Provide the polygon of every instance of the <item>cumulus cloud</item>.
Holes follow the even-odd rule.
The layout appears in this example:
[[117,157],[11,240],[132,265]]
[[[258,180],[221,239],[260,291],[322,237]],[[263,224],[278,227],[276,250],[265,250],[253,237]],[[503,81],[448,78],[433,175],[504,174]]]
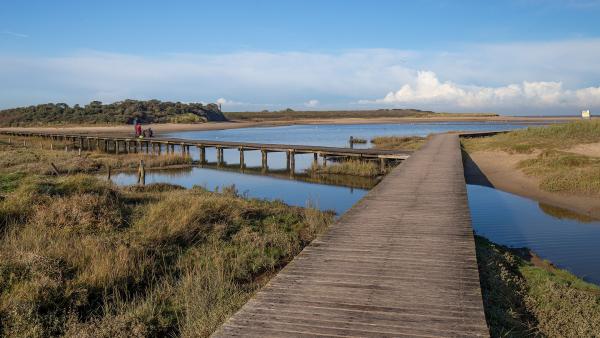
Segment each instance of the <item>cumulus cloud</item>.
[[312,99],[304,103],[305,106],[311,108],[313,108],[319,105],[319,101],[315,99]]
[[537,112],[546,113],[561,112],[588,104],[590,109],[599,108],[600,38],[549,42],[457,46],[451,51],[416,51],[381,49],[363,49],[328,53],[312,52],[237,52],[217,54],[173,54],[149,56],[86,51],[54,57],[28,57],[0,54],[0,108],[48,102],[85,103],[94,100],[109,102],[130,98],[198,102],[215,102],[220,98],[222,105],[235,106],[236,110],[272,109],[289,107],[301,109],[312,106],[336,109],[355,108],[358,101],[363,107],[377,108],[383,105],[450,111],[463,111],[472,107],[489,108],[501,113],[530,112],[528,108],[535,107]]
[[533,82],[523,81],[522,83],[496,87],[488,87],[461,85],[450,81],[440,81],[435,73],[430,71],[419,71],[413,84],[405,84],[398,91],[390,92],[383,98],[371,101],[362,99],[360,103],[366,104],[373,103],[397,105],[404,105],[408,104],[417,105],[421,104],[439,106],[461,107],[466,109],[493,108],[499,108],[519,105],[527,107],[548,107],[553,106],[557,107],[568,106],[581,107],[600,106],[600,87],[591,87],[574,90],[565,90],[561,82]]

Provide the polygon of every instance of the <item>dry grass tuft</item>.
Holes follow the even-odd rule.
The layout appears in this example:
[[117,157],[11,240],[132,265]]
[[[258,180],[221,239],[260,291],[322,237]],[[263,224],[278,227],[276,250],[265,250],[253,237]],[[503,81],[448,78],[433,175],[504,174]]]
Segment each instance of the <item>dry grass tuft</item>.
[[378,163],[372,161],[350,160],[344,160],[346,161],[328,164],[327,166],[317,165],[313,164],[307,171],[311,173],[330,175],[345,175],[369,177],[377,176],[382,174]]
[[426,137],[414,136],[383,136],[379,137],[376,137],[371,140],[371,142],[376,149],[394,150],[418,150],[426,141]]

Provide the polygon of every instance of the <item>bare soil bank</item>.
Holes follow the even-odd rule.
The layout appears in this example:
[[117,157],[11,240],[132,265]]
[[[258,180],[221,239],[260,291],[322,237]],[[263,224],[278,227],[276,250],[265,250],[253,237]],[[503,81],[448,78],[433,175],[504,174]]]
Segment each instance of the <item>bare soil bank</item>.
[[526,175],[520,170],[516,168],[518,162],[526,159],[536,157],[532,154],[511,154],[501,151],[479,151],[469,154],[463,153],[465,165],[465,175],[468,183],[490,186],[505,191],[533,199],[540,202],[570,210],[585,215],[595,218],[600,219],[600,199],[596,197],[554,193],[540,190],[538,179]]
[[[566,122],[576,119],[569,117],[525,117],[497,116],[467,117],[463,116],[451,117],[446,116],[444,117],[433,117],[411,118],[407,117],[391,118],[338,118],[316,119],[272,120],[252,121],[243,121],[211,122],[196,124],[154,124],[144,125],[144,129],[150,127],[158,134],[167,132],[188,131],[219,130],[228,129],[256,127],[279,126],[306,124],[362,124],[385,123],[420,123],[443,122],[499,122],[533,124],[559,122]],[[0,130],[16,130],[46,132],[65,132],[91,134],[99,133],[118,134],[129,134],[133,132],[133,127],[130,125],[68,125],[64,126],[24,127],[0,128]]]

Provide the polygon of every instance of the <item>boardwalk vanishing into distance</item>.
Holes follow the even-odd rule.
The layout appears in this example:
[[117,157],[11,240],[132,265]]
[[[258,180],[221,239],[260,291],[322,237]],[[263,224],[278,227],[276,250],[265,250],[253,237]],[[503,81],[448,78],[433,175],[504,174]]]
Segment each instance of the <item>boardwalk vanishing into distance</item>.
[[98,150],[117,154],[142,152],[156,154],[179,152],[183,154],[190,154],[190,147],[196,147],[200,155],[200,164],[207,163],[206,154],[206,148],[215,148],[217,155],[216,161],[219,166],[224,163],[223,150],[228,149],[238,149],[240,156],[240,167],[245,167],[244,153],[248,151],[260,151],[262,155],[262,167],[266,169],[268,165],[268,153],[275,152],[283,152],[287,154],[287,168],[293,171],[295,167],[295,154],[314,154],[314,164],[318,164],[318,158],[321,157],[323,165],[327,165],[327,158],[339,157],[348,158],[356,158],[368,160],[378,160],[382,168],[391,160],[403,160],[409,157],[412,151],[368,149],[354,149],[350,148],[284,144],[274,144],[204,140],[193,140],[161,137],[143,138],[137,138],[109,135],[74,134],[33,132],[9,130],[0,130],[0,134],[18,137],[37,137],[71,143],[73,147],[84,150]]
[[334,336],[379,337],[421,336],[426,337],[453,336],[489,336],[483,308],[474,242],[467,199],[458,135],[444,134],[434,136],[427,144],[389,174],[356,205],[347,212],[321,236],[309,245],[215,333],[215,337],[247,336],[266,337]]

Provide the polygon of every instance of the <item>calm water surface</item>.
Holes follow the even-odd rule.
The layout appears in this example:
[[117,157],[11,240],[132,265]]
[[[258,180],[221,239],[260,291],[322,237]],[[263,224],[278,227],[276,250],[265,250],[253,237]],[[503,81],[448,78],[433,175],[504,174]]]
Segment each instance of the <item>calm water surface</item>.
[[[194,167],[187,169],[168,171],[164,170],[152,171],[146,171],[146,184],[166,182],[190,188],[196,185],[213,191],[228,186],[235,185],[239,193],[252,197],[273,200],[281,200],[290,205],[303,207],[310,206],[316,207],[322,210],[334,210],[339,216],[348,209],[367,193],[367,189],[356,188],[316,183],[305,182],[290,178],[286,179],[272,176],[247,174],[219,169]],[[120,185],[129,185],[136,184],[137,180],[136,174],[127,172],[117,174],[112,176],[113,181]]]
[[[191,131],[168,133],[163,136],[194,140],[206,140],[285,144],[313,145],[337,147],[349,147],[348,141],[351,136],[370,140],[374,137],[395,135],[404,136],[426,136],[432,133],[439,133],[451,131],[488,131],[520,129],[528,126],[523,124],[476,122],[466,122],[462,123],[450,122],[442,122],[438,123],[383,124],[341,125],[298,125],[274,127],[243,128],[237,129],[206,131]],[[269,167],[273,169],[284,169],[286,165],[286,155],[282,153],[269,153]],[[313,159],[312,154],[297,154],[296,159],[296,171],[301,172],[310,167]],[[244,162],[250,167],[259,167],[261,163],[261,156],[259,151],[246,151]],[[239,152],[235,149],[225,149],[224,154],[224,159],[227,164],[239,163]],[[207,160],[215,162],[217,157],[215,149],[209,147],[206,151]],[[198,159],[199,155],[197,149],[191,149],[193,158]],[[356,148],[370,147],[370,144],[363,145],[355,144]]]
[[[534,201],[487,187],[468,185],[469,203],[476,233],[486,237],[495,242],[514,247],[528,247],[542,257],[588,281],[600,284],[600,221],[593,220],[559,209],[539,204]],[[301,173],[312,163],[312,155],[296,155],[296,173],[285,172],[285,157],[284,153],[269,153],[269,174],[260,175],[260,152],[250,151],[245,154],[246,169],[243,174],[239,168],[239,152],[235,150],[225,150],[226,167],[219,169],[210,166],[174,171],[148,171],[146,178],[148,183],[167,182],[189,187],[197,185],[213,190],[234,184],[239,192],[251,197],[282,200],[290,205],[303,206],[312,205],[324,210],[334,210],[340,215],[362,198],[375,183],[374,181],[344,180],[315,180]],[[278,127],[237,129],[214,131],[170,133],[166,136],[180,138],[331,146],[346,147],[350,136],[368,139],[383,135],[414,135],[423,136],[433,133],[455,130],[473,131],[514,129],[527,127],[523,125],[499,123],[420,123],[416,124],[323,125],[302,125]],[[134,173],[120,173],[112,177],[115,182],[122,185],[134,184],[137,180]],[[207,149],[207,160],[215,162],[217,157],[214,150]],[[197,159],[199,154],[191,153]]]
[[485,237],[494,242],[512,247],[527,247],[543,258],[548,260],[560,267],[566,269],[590,282],[600,284],[600,221],[568,211],[542,204],[532,200],[487,187],[472,185],[467,185],[468,195],[474,229],[476,233]]

